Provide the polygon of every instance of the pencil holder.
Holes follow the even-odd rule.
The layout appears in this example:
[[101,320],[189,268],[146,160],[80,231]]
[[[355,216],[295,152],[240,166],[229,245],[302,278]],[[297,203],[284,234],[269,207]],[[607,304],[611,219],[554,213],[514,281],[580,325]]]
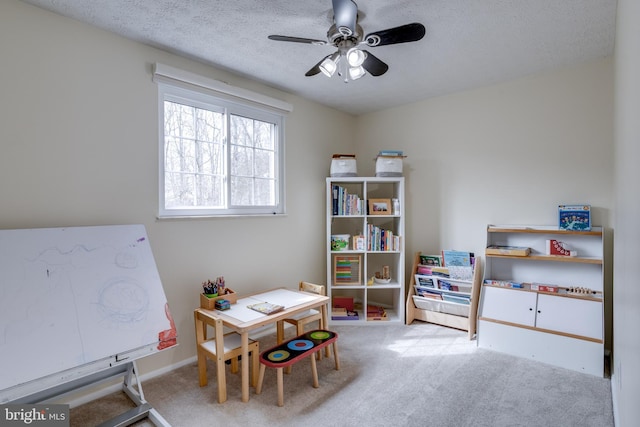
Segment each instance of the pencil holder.
[[215,304],[216,300],[223,299],[229,300],[230,304],[235,304],[237,301],[237,294],[233,291],[227,287],[225,295],[219,295],[215,297],[208,297],[202,293],[200,295],[200,304],[201,308],[211,310],[215,309]]

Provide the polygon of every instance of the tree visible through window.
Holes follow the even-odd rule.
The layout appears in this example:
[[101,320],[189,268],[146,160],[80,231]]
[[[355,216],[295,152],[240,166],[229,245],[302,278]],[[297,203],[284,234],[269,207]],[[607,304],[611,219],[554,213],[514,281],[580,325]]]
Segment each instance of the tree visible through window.
[[275,149],[274,138],[275,128],[273,124],[248,118],[231,115],[230,120],[231,125],[230,138],[231,160],[230,164],[231,168],[231,204],[241,206],[270,206],[275,204]]
[[274,113],[253,107],[240,105],[210,96],[204,96],[182,89],[163,86],[162,97],[163,107],[161,111],[163,125],[161,164],[161,196],[160,216],[188,216],[266,214],[283,213],[281,165],[282,159],[282,139],[281,134],[282,116]]

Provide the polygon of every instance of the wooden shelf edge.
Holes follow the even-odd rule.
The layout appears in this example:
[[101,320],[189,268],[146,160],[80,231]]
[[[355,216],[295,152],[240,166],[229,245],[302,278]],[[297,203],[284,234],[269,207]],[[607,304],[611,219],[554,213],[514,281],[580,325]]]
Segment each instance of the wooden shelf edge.
[[[553,296],[558,297],[576,299],[603,303],[603,291],[595,291],[597,296],[592,296],[584,294],[573,293],[573,294],[562,292],[551,292],[539,290],[535,290],[531,289],[531,283],[522,283],[525,287],[521,288],[505,286],[502,286],[498,284],[484,283],[483,282],[482,286],[491,287],[516,291],[527,292],[532,292],[540,294]],[[565,289],[570,289],[564,286],[558,286],[558,288]]]
[[523,227],[504,225],[505,226],[495,225],[489,225],[487,228],[487,232],[492,233],[511,233],[548,234],[571,235],[602,236],[602,227],[592,227],[592,229],[588,231],[568,230],[561,229],[554,226],[534,226],[530,227],[522,226]]
[[500,258],[516,260],[535,261],[540,261],[563,262],[574,263],[591,264],[602,265],[604,261],[600,258],[572,257],[565,256],[545,255],[514,256],[512,255],[502,255],[484,254],[488,258]]

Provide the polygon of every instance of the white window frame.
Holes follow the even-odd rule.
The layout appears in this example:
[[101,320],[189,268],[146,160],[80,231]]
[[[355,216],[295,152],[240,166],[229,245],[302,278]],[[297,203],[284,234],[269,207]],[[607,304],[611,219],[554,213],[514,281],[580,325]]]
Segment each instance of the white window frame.
[[[175,218],[266,215],[272,216],[285,214],[284,133],[285,115],[293,109],[288,103],[185,71],[162,64],[155,64],[153,79],[158,85],[159,149],[159,218]],[[227,206],[222,208],[195,207],[191,208],[166,208],[165,203],[165,164],[164,105],[165,101],[175,102],[195,107],[223,113],[228,124],[228,115],[236,115],[275,124],[275,155],[276,203],[272,206],[229,206],[229,166],[226,175]],[[229,164],[229,149],[225,163]]]

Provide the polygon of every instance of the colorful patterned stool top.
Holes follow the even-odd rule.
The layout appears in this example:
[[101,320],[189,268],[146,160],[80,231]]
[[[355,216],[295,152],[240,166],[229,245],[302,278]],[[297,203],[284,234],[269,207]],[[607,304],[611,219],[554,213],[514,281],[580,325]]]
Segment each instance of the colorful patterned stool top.
[[338,337],[337,333],[326,330],[313,330],[278,345],[261,353],[260,358],[260,363],[273,368],[280,368],[288,366],[336,341]]

